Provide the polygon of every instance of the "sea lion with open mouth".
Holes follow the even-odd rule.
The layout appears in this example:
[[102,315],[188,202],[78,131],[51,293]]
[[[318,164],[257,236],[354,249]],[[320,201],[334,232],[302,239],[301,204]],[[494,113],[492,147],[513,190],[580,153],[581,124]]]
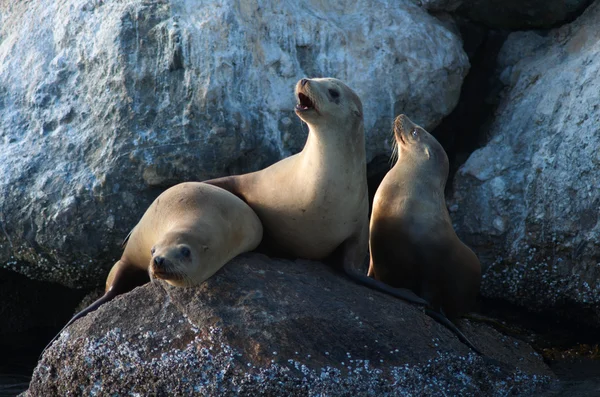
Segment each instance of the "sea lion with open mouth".
[[365,142],[362,103],[357,94],[341,81],[333,78],[316,78],[298,80],[295,89],[297,104],[294,112],[309,126],[309,134],[305,145],[301,152],[286,158],[260,171],[210,180],[206,182],[223,188],[242,198],[256,212],[264,227],[264,235],[261,250],[269,255],[318,260],[333,258],[335,262],[341,263],[345,273],[357,282],[418,304],[425,305],[425,301],[409,291],[394,288],[357,272],[367,257],[368,243],[368,201]]

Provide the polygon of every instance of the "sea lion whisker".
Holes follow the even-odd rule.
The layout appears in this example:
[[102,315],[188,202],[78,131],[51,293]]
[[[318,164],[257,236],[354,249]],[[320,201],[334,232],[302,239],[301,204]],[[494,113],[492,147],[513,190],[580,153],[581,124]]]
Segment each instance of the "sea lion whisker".
[[[193,285],[194,284],[192,279],[191,278],[191,277],[184,273],[183,274],[184,279],[186,282],[186,284],[191,285]],[[206,280],[202,280],[202,282],[204,281]]]
[[389,160],[390,165],[392,166],[397,162],[399,154],[399,149],[398,144],[394,139],[394,142],[392,144],[392,153]]
[[[468,346],[479,352],[450,321],[468,312],[475,300],[481,284],[481,265],[476,255],[459,240],[450,222],[441,228],[437,219],[450,219],[444,198],[444,187],[448,173],[448,158],[442,147],[435,138],[404,115],[399,115],[394,122],[396,145],[403,153],[389,172],[385,175],[376,192],[372,211],[370,240],[371,252],[369,275],[378,275],[379,280],[387,284],[409,289],[418,287],[425,291],[428,302],[440,302],[438,308],[426,313],[448,327]],[[439,153],[437,162],[428,162],[421,160],[432,152]],[[397,219],[391,227],[381,222],[381,219]],[[435,228],[440,229],[433,239],[427,231]],[[419,139],[411,139],[410,134],[417,127]],[[418,267],[428,270],[415,274],[414,269]],[[453,284],[452,293],[446,287],[447,283]],[[415,211],[413,203],[419,203],[419,211]],[[447,258],[445,252],[453,252],[452,256]],[[400,197],[404,205],[397,205]],[[418,240],[418,244],[404,242]],[[402,241],[397,236],[406,236]]]

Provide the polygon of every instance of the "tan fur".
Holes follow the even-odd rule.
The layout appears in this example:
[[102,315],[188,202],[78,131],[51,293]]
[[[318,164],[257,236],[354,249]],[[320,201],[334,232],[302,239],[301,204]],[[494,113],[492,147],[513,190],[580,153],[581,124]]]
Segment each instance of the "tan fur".
[[358,272],[367,256],[368,242],[368,200],[363,117],[361,101],[357,95],[341,81],[331,78],[301,79],[296,85],[295,92],[298,102],[296,113],[309,127],[308,139],[302,151],[258,172],[215,179],[206,182],[230,191],[246,201],[258,215],[264,227],[263,242],[259,248],[264,252],[271,255],[318,260],[334,258],[334,264],[341,264],[344,272],[356,282],[416,304],[423,305],[428,304],[409,290],[393,288],[386,284]]
[[[265,244],[279,254],[298,258],[323,259],[331,255],[338,247],[343,246],[344,265],[356,268],[366,257],[368,238],[368,203],[362,105],[357,95],[341,81],[330,78],[300,80],[296,86],[296,96],[305,95],[312,101],[314,109],[303,110],[300,105],[296,107],[296,114],[309,125],[309,136],[302,151],[258,172],[221,178],[206,182],[224,188],[243,198],[258,215],[265,229]],[[339,95],[333,98],[331,89]]]
[[[254,212],[239,198],[220,188],[199,182],[188,182],[176,185],[165,191],[152,203],[133,230],[122,256],[121,261],[149,271],[174,286],[184,286],[197,285],[211,276],[226,263],[240,253],[252,250],[259,244],[262,238],[262,225]],[[168,259],[170,267],[165,274],[157,275],[154,260],[158,255]],[[179,251],[184,246],[191,250],[190,258],[182,258]]]
[[410,289],[430,303],[435,310],[441,309],[451,319],[469,311],[479,290],[481,279],[480,263],[475,254],[457,237],[445,204],[444,190],[448,172],[448,157],[436,139],[422,128],[412,123],[408,117],[401,115],[395,119],[394,131],[397,144],[398,160],[382,181],[375,195],[370,223],[370,259],[369,275],[394,287]]
[[[262,239],[263,231],[261,222],[249,206],[237,197],[226,190],[200,182],[189,182],[176,185],[163,192],[150,206],[127,238],[124,251],[120,259],[113,265],[106,281],[105,294],[92,304],[74,316],[65,326],[63,330],[76,320],[95,310],[103,304],[132,289],[147,282],[149,277],[162,279],[173,286],[192,286],[202,283],[238,254],[255,249]],[[161,258],[161,266],[157,265],[157,258]],[[45,351],[59,335],[46,346]]]

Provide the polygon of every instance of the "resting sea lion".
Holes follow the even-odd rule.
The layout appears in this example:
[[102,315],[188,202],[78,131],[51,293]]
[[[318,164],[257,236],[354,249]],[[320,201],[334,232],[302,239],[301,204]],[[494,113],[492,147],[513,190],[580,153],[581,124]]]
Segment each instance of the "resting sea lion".
[[[249,206],[237,197],[223,189],[200,182],[186,182],[171,187],[158,196],[146,211],[138,223],[126,238],[124,251],[120,259],[113,266],[106,280],[105,294],[96,301],[73,317],[63,329],[113,298],[147,282],[152,278],[161,279],[174,286],[183,287],[198,285],[210,277],[224,265],[238,254],[255,249],[261,241],[263,230],[261,222]],[[44,350],[45,351],[59,335],[57,335]]]
[[430,315],[459,333],[461,339],[465,337],[445,316],[452,320],[469,311],[475,301],[481,282],[481,267],[477,256],[456,236],[446,205],[444,191],[449,169],[448,158],[444,150],[435,138],[403,114],[395,118],[394,129],[398,159],[396,163],[383,179],[375,195],[370,223],[370,265],[368,275],[395,287],[410,289],[429,303],[434,311]]
[[365,143],[362,104],[358,95],[341,81],[333,78],[300,79],[294,90],[297,98],[296,115],[309,126],[308,138],[302,151],[257,172],[214,179],[205,182],[226,189],[244,200],[256,212],[264,227],[264,235],[261,250],[270,255],[319,260],[330,258],[335,252],[335,257],[341,261],[344,271],[355,281],[415,303],[422,304],[427,303],[411,292],[391,288],[383,283],[356,272],[366,259],[368,247],[368,202]]

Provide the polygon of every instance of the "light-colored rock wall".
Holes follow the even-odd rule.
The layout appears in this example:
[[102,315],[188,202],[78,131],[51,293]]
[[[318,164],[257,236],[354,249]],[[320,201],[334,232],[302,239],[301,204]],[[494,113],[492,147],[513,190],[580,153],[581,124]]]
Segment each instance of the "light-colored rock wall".
[[119,244],[150,202],[165,187],[184,180],[200,180],[220,175],[256,170],[302,148],[307,130],[294,115],[293,85],[298,79],[308,76],[334,76],[347,82],[364,100],[368,158],[389,152],[391,120],[402,111],[430,129],[454,108],[469,64],[458,37],[411,1],[346,0],[341,2],[301,1],[125,1],[61,0],[52,2],[2,2],[0,12],[0,265],[32,277],[77,286],[97,284],[119,254]]
[[457,174],[454,185],[453,218],[462,236],[479,254],[486,269],[482,289],[484,296],[504,299],[532,310],[548,311],[592,324],[600,325],[600,85],[600,2],[596,1],[577,22],[543,35],[533,32],[514,33],[510,35],[499,56],[499,70],[507,88],[489,132],[490,140],[486,146],[474,152]]

